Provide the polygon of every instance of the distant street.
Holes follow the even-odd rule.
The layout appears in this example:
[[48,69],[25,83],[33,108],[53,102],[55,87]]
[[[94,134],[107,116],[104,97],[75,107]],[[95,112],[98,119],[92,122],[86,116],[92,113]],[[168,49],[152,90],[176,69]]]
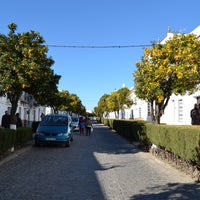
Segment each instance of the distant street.
[[200,184],[194,182],[190,177],[162,162],[148,153],[143,152],[139,150],[134,146],[111,130],[100,124],[94,124],[94,131],[91,136],[82,136],[77,132],[75,132],[74,141],[69,148],[58,146],[53,146],[31,147],[26,151],[7,162],[0,165],[0,200],[184,200],[200,200]]

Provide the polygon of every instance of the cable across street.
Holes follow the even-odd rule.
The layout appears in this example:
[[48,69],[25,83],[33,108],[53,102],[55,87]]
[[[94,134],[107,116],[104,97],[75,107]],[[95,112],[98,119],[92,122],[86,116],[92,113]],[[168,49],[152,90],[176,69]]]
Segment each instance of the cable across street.
[[141,44],[143,45],[98,45],[100,46],[96,45],[92,46],[93,45],[47,45],[48,47],[63,48],[132,48],[149,47],[153,45],[145,45]]

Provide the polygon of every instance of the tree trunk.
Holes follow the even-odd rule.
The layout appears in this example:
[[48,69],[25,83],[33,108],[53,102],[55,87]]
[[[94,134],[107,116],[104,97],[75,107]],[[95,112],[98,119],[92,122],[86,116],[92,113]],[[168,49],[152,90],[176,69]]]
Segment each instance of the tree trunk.
[[12,129],[16,130],[16,117],[15,115],[17,110],[19,98],[20,98],[21,94],[13,93],[12,94],[8,94],[8,97],[11,103],[11,114],[10,112],[11,118],[10,125],[10,129]]
[[159,104],[156,104],[155,107],[155,119],[154,124],[160,124],[161,113],[160,112],[160,108]]
[[155,124],[160,124],[160,121],[165,109],[168,104],[170,97],[171,96],[167,96],[163,101],[159,103],[153,100],[150,102],[151,108],[151,114],[152,122]]
[[152,101],[151,103],[150,101],[151,107],[151,114],[152,122],[155,124],[160,124],[160,119],[162,115],[161,109],[159,108],[161,108],[161,104],[158,103],[154,101]]
[[11,111],[10,115],[11,113],[11,118],[10,129],[12,129],[16,130],[16,116],[15,115],[16,113],[18,100],[17,102],[12,101],[11,104],[12,105],[11,107]]

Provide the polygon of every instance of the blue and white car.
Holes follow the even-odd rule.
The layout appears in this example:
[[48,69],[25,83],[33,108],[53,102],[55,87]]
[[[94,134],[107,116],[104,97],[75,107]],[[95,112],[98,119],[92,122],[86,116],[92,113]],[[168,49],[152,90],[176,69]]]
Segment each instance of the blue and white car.
[[79,117],[77,116],[73,116],[71,117],[72,119],[72,123],[73,131],[79,131]]
[[72,120],[70,116],[66,114],[49,114],[44,117],[40,123],[36,131],[34,139],[35,141],[35,145],[38,146],[41,144],[61,144],[67,146],[65,147],[69,147],[71,142],[73,141],[73,128],[71,124]]

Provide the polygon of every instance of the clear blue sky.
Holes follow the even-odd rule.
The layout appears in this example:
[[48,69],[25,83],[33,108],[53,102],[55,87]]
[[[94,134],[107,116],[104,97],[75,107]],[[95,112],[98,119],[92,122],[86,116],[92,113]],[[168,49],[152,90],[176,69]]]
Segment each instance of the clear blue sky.
[[[149,45],[153,41],[157,41],[165,37],[169,26],[172,32],[188,33],[200,25],[200,17],[199,12],[200,4],[200,0],[169,0],[165,1],[161,0],[33,0],[1,0],[0,21],[0,33],[7,34],[9,29],[7,27],[10,22],[14,22],[18,27],[17,31],[21,33],[32,30],[39,32],[42,36],[48,45],[75,46],[113,46],[136,45]],[[77,95],[81,100],[87,110],[93,110],[102,95],[109,94],[116,89],[120,89],[123,83],[129,88],[134,85],[133,74],[136,69],[135,65],[136,61],[140,61],[143,54],[143,48],[139,47],[135,48],[89,48],[61,48],[49,47],[48,56],[52,57],[55,63],[52,67],[55,73],[62,76],[58,86],[59,90],[66,90]]]

